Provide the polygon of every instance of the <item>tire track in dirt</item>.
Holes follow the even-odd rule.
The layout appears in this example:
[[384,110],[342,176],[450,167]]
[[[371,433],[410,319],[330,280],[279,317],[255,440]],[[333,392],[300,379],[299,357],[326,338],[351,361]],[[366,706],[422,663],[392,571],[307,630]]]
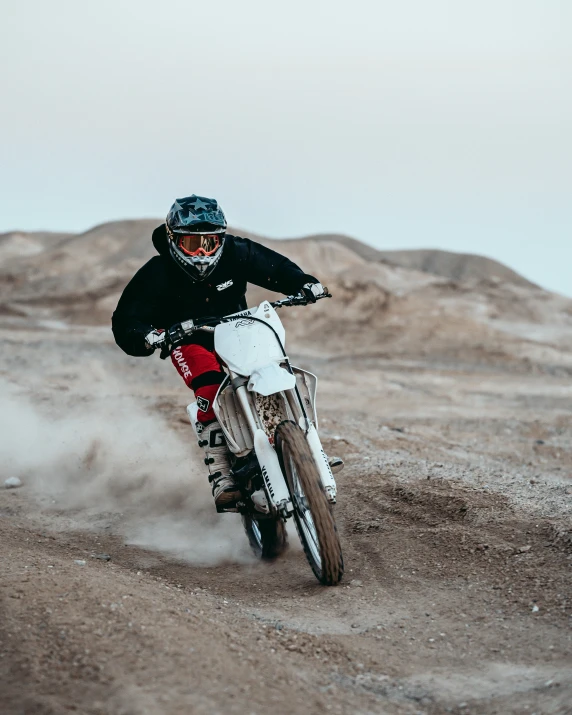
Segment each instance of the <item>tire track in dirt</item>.
[[[507,377],[508,373],[446,373],[443,367],[393,365],[387,374],[377,362],[365,371],[353,360],[341,381],[337,365],[321,384],[321,427],[328,453],[340,452],[348,464],[339,477],[339,504],[336,510],[346,564],[345,580],[336,589],[323,589],[315,580],[299,549],[294,548],[277,564],[227,563],[206,567],[187,563],[163,551],[124,545],[130,482],[111,481],[111,494],[120,493],[115,511],[97,515],[62,511],[35,502],[31,484],[15,492],[0,491],[0,598],[0,711],[11,714],[79,712],[94,715],[297,712],[430,714],[451,713],[566,713],[572,700],[570,606],[571,537],[566,460],[572,449],[565,400],[550,408],[564,382],[547,377]],[[178,422],[185,396],[155,376],[157,367],[147,361],[124,372],[123,391],[137,395],[141,412],[162,412],[184,439],[189,439],[189,426]],[[80,393],[85,410],[98,403],[82,381],[72,382],[78,365],[61,366],[62,348],[41,343],[44,358],[56,371],[48,387],[37,386],[37,397],[63,414]],[[181,522],[181,491],[160,487],[149,492],[163,510]],[[93,339],[89,354],[101,370],[122,370],[122,357]],[[28,388],[28,370],[17,350],[10,368]],[[133,509],[148,514],[140,491]],[[113,556],[108,564],[91,557],[102,551]],[[91,520],[91,531],[77,529]]]
[[[178,705],[184,702],[185,649],[195,648],[214,669],[245,687],[244,698],[234,692],[232,706],[208,684],[211,673],[203,667],[193,687],[195,711],[256,712],[256,698],[251,699],[252,677],[260,667],[259,684],[264,692],[282,693],[291,711],[371,712],[382,706],[385,712],[468,712],[458,703],[469,702],[470,712],[523,712],[524,704],[539,703],[558,713],[572,695],[569,667],[569,545],[547,524],[532,525],[518,516],[501,496],[468,489],[445,480],[433,484],[424,479],[406,486],[386,475],[378,495],[370,496],[379,474],[362,473],[360,485],[345,477],[338,516],[348,568],[346,582],[337,589],[323,589],[315,581],[300,551],[291,551],[280,563],[199,567],[124,544],[120,535],[84,532],[53,532],[27,522],[25,501],[2,523],[3,548],[16,572],[8,586],[6,623],[29,623],[37,636],[31,649],[17,630],[18,647],[4,655],[17,663],[5,680],[16,684],[15,700],[24,684],[32,693],[28,712],[59,712],[64,703],[80,703],[81,712],[176,712],[171,702],[161,700],[168,684]],[[138,620],[151,634],[132,636],[130,623]],[[108,565],[90,558],[101,551],[113,554]],[[535,589],[542,593],[539,613],[533,613]],[[125,600],[143,599],[124,616]],[[64,582],[45,584],[57,570]],[[46,675],[46,668],[56,673],[57,689]],[[170,651],[165,642],[166,632],[177,645]],[[289,690],[301,687],[297,706]],[[127,640],[117,642],[116,633],[128,632]],[[161,677],[148,681],[150,666]],[[87,561],[85,568],[73,564],[78,557]],[[184,620],[192,617],[194,625],[188,632]],[[267,663],[269,658],[279,664],[279,673]],[[54,622],[59,605],[65,617]],[[181,671],[174,681],[169,673]]]

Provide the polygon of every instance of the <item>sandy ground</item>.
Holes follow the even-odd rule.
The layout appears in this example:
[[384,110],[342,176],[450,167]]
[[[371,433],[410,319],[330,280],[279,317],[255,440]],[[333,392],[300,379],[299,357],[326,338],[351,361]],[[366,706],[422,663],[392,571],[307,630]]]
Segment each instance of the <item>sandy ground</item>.
[[328,451],[346,459],[346,468],[338,477],[340,499],[336,510],[347,571],[339,588],[320,587],[294,540],[285,558],[269,566],[252,561],[234,515],[216,516],[183,411],[188,395],[169,364],[128,358],[112,345],[104,328],[66,330],[2,331],[4,381],[2,480],[16,474],[25,482],[21,489],[0,490],[0,712],[7,715],[77,713],[124,715],[228,713],[550,714],[572,713],[572,388],[568,376],[511,373],[500,366],[397,361],[372,357],[355,360],[296,355],[297,363],[318,373],[321,436]]

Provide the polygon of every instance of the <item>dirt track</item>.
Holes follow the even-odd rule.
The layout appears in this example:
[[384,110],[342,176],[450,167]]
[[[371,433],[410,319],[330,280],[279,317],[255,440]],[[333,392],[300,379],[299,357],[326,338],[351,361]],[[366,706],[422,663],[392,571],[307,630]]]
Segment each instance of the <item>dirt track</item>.
[[[165,713],[320,713],[572,713],[571,609],[572,393],[566,379],[541,375],[517,376],[484,367],[394,363],[373,358],[347,363],[300,357],[300,361],[320,374],[321,431],[327,450],[345,457],[347,467],[339,476],[340,497],[337,512],[346,562],[346,576],[340,588],[320,588],[295,543],[282,561],[264,566],[232,551],[231,541],[243,546],[237,529],[209,565],[200,565],[184,550],[152,536],[139,547],[125,525],[142,506],[141,495],[118,494],[126,473],[97,487],[112,492],[116,502],[93,491],[71,504],[42,490],[28,471],[23,489],[0,491],[2,596],[0,671],[1,713],[102,713],[131,715]],[[27,357],[39,338],[23,332],[7,354],[9,378],[48,412],[60,413],[79,400],[84,411],[96,410],[108,377],[124,364],[122,395],[108,388],[103,399],[115,409],[133,392],[144,412],[160,413],[183,447],[191,437],[182,412],[187,394],[159,361],[127,361],[109,343],[98,344],[99,332],[67,334],[45,333],[42,346],[45,363],[42,379],[29,376]],[[184,527],[188,505],[167,479],[158,495],[174,532]],[[84,461],[65,460],[74,478],[64,484],[70,494],[82,480],[98,484],[99,458],[87,444]],[[209,501],[202,475],[192,489]],[[81,346],[81,365],[74,360],[74,348]],[[227,543],[232,558],[220,561]],[[93,557],[103,552],[112,556],[108,562]],[[5,463],[3,473],[10,477],[14,467]]]

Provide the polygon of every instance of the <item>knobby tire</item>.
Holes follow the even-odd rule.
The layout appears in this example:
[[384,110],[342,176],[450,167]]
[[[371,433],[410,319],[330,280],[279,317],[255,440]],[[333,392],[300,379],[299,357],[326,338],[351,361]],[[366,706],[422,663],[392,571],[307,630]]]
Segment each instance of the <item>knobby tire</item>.
[[[317,579],[324,585],[332,586],[338,584],[343,576],[344,566],[340,542],[330,505],[322,486],[318,469],[303,431],[298,425],[290,421],[284,421],[276,428],[275,443],[294,506],[294,519],[306,557]],[[296,492],[296,477],[312,519],[319,546],[320,562],[316,560],[303,527],[303,517],[300,512]]]

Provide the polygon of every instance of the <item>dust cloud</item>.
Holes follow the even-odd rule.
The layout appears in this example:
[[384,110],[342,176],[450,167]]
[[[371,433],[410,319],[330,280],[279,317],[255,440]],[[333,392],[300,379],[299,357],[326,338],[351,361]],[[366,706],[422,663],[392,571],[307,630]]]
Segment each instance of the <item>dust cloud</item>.
[[68,529],[113,528],[122,532],[127,543],[167,553],[196,564],[215,564],[224,561],[248,562],[251,557],[238,519],[223,518],[215,512],[204,466],[190,430],[188,442],[176,434],[162,418],[132,397],[110,398],[113,385],[105,384],[105,396],[91,396],[83,403],[65,407],[43,400],[38,404],[10,383],[1,381],[0,427],[1,431],[0,454],[2,480],[17,475],[44,506],[49,503],[54,514],[65,515]]

